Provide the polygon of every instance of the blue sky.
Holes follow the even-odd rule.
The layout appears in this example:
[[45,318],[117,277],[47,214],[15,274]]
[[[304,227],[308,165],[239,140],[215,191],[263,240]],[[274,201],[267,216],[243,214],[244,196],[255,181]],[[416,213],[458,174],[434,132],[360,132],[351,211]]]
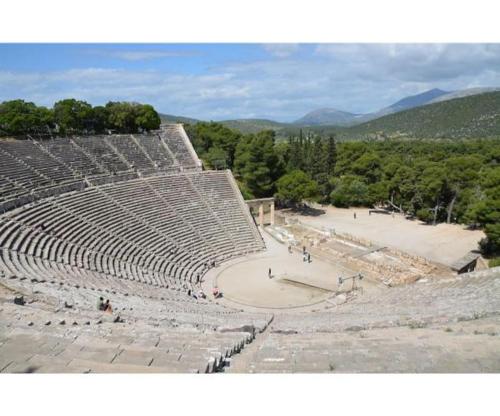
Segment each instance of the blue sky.
[[123,100],[150,103],[160,112],[209,120],[218,120],[238,118],[266,118],[282,121],[292,121],[315,109],[327,107],[358,113],[375,111],[396,101],[405,96],[419,93],[432,88],[451,90],[476,87],[500,87],[500,44],[0,44],[0,101],[19,98],[50,106],[59,99],[70,97],[85,100],[95,105],[105,103],[110,100]]

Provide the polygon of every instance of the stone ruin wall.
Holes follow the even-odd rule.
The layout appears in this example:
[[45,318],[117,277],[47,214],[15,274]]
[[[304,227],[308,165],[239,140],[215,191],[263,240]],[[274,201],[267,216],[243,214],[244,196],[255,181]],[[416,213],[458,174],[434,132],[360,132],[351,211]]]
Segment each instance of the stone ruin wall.
[[389,264],[390,259],[368,259],[364,256],[354,257],[345,252],[341,252],[327,245],[329,241],[349,242],[368,249],[375,246],[370,240],[354,236],[348,233],[338,233],[330,229],[317,229],[303,223],[299,219],[282,217],[280,222],[284,228],[295,229],[293,234],[300,245],[305,245],[312,248],[312,252],[320,257],[338,260],[345,267],[362,273],[375,280],[390,286],[413,283],[424,277],[433,276],[451,275],[451,270],[444,266],[436,264],[420,256],[412,255],[396,249],[385,247],[378,251],[382,256],[390,256],[398,260],[400,264]]

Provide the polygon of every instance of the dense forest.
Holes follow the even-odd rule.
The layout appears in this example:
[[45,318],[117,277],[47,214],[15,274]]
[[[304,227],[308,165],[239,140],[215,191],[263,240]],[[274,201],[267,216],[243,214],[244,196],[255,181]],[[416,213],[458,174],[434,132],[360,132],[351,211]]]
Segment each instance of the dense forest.
[[12,137],[25,138],[30,135],[100,134],[110,131],[118,133],[135,133],[139,131],[147,131],[159,128],[160,124],[160,117],[152,106],[135,103],[121,102],[109,102],[104,106],[91,106],[88,102],[71,99],[65,99],[57,102],[50,109],[42,106],[38,106],[33,103],[22,100],[6,101],[0,104],[0,137]]
[[483,227],[488,237],[480,243],[484,254],[492,256],[500,254],[500,140],[493,139],[457,140],[398,140],[337,142],[333,136],[323,138],[318,135],[291,137],[286,141],[276,142],[273,130],[246,135],[228,128],[218,123],[198,123],[186,127],[197,152],[208,168],[228,168],[233,170],[245,198],[274,196],[283,204],[293,205],[303,200],[317,201],[342,207],[382,205],[432,224],[440,222],[457,222],[476,227]]

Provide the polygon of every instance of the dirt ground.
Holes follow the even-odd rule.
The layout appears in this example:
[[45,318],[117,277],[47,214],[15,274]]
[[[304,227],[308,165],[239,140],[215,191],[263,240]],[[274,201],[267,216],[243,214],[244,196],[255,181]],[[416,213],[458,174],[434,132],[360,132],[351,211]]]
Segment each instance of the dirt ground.
[[363,208],[356,208],[344,209],[332,207],[321,207],[325,212],[319,215],[297,216],[303,223],[319,228],[325,227],[331,228],[340,233],[346,233],[369,240],[377,244],[389,247],[415,255],[421,256],[429,260],[450,266],[457,260],[472,250],[477,249],[479,240],[485,236],[481,230],[466,230],[463,226],[454,224],[439,224],[435,226],[425,224],[417,220],[406,220],[403,215],[369,214],[369,209]]
[[[236,261],[230,262],[210,271],[205,277],[205,292],[211,292],[212,285],[217,285],[224,295],[224,300],[245,306],[252,306],[262,308],[282,308],[309,307],[314,308],[314,306],[334,296],[336,291],[342,291],[350,288],[351,283],[345,283],[339,287],[337,277],[354,275],[355,271],[347,269],[343,266],[325,262],[313,257],[311,263],[304,262],[300,250],[289,253],[286,245],[279,243],[265,232],[262,233],[267,248],[265,252],[250,255]],[[363,290],[374,290],[375,283],[366,280],[362,282]],[[268,274],[271,267],[272,279]]]

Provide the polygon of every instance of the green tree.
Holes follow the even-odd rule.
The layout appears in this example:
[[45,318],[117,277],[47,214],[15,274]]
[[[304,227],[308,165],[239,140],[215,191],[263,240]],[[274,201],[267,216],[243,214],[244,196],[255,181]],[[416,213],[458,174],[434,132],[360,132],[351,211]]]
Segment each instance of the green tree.
[[33,103],[17,100],[3,102],[0,106],[0,135],[5,135],[19,136],[31,134],[84,134],[102,133],[109,129],[124,133],[134,133],[140,130],[147,131],[159,128],[160,124],[160,117],[152,106],[125,102],[109,102],[105,107],[101,106],[92,107],[89,103],[71,98],[61,100],[55,103],[52,109],[37,106]]
[[380,157],[376,153],[372,152],[368,153],[368,152],[359,157],[352,165],[352,170],[354,174],[366,178],[368,183],[374,183],[380,180],[382,176],[381,161]]
[[92,129],[95,133],[100,134],[105,132],[108,127],[109,129],[109,123],[108,119],[109,115],[108,110],[103,106],[97,106],[93,108],[92,113]]
[[448,159],[445,164],[447,172],[447,181],[451,196],[448,205],[446,222],[450,224],[455,204],[462,191],[469,186],[471,186],[473,182],[477,180],[479,167],[482,165],[481,160],[476,156],[456,156]]
[[361,177],[353,175],[346,175],[339,178],[333,178],[331,182],[333,189],[330,195],[330,199],[333,204],[340,207],[361,206],[370,204],[369,189],[368,185],[363,180]]
[[66,134],[78,133],[91,131],[93,128],[93,115],[94,117],[92,106],[86,102],[73,99],[64,99],[55,103],[53,108],[55,121],[58,126],[61,133]]
[[135,112],[135,123],[138,129],[145,131],[149,131],[159,129],[161,122],[160,118],[158,114],[152,106],[147,104],[145,105],[138,105],[134,108]]
[[44,107],[37,107],[34,103],[21,100],[14,100],[10,101],[6,101],[0,104],[0,136],[19,136],[28,134],[43,133],[48,133],[54,126],[54,121],[53,112]]
[[312,144],[312,140],[310,136],[308,136],[303,139],[302,154],[302,165],[303,171],[309,174],[310,175],[312,175],[314,169],[313,162],[313,156],[312,152],[313,148]]
[[283,168],[279,165],[277,156],[274,149],[275,140],[273,131],[264,131],[254,135],[244,136],[238,144],[236,148],[234,166],[236,174],[239,178],[248,188],[255,197],[266,197],[271,196],[274,192],[275,182],[281,174]]
[[304,172],[299,170],[294,170],[282,176],[277,182],[277,192],[275,195],[276,198],[285,203],[295,205],[303,201],[303,200],[312,201],[316,200],[319,195],[319,188],[317,182]]
[[211,147],[209,151],[205,153],[203,160],[206,164],[208,168],[217,169],[227,169],[228,165],[228,156],[225,150],[217,147]]
[[290,154],[289,159],[287,165],[287,171],[297,170],[301,170],[303,167],[303,155],[301,142],[299,138],[290,137],[289,140]]
[[383,205],[387,199],[389,186],[389,182],[384,180],[368,185],[368,199],[369,203],[374,205],[379,204]]
[[315,136],[312,143],[311,154],[310,158],[311,162],[310,174],[313,180],[315,180],[318,184],[323,201],[328,199],[329,192],[329,181],[327,153],[324,142],[319,136]]
[[483,227],[487,237],[480,242],[480,246],[483,253],[487,255],[500,254],[500,194],[496,194],[488,197],[476,204],[474,212],[476,220]]
[[445,202],[447,181],[446,170],[443,166],[435,162],[431,162],[425,167],[423,169],[417,184],[418,192],[421,196],[425,207],[418,209],[417,216],[421,219],[428,222],[432,221],[434,225],[436,224],[440,211],[444,206]]
[[106,110],[108,111],[109,117],[108,115],[109,128],[117,132],[122,133],[135,133],[138,131],[138,127],[136,123],[136,113],[133,104],[126,102],[108,102],[106,105]]
[[326,167],[328,176],[333,175],[334,172],[337,159],[337,148],[335,138],[333,135],[330,135],[328,139],[327,145],[326,156]]
[[417,195],[417,188],[416,184],[417,180],[417,174],[413,167],[406,165],[400,165],[389,183],[389,190],[390,198],[388,202],[395,208],[405,211],[414,211],[414,205],[413,203]]
[[227,163],[227,168],[232,169],[234,164],[234,160],[236,147],[241,138],[241,134],[230,129],[219,123],[212,122],[208,123],[204,122],[200,122],[195,125],[189,126],[186,129],[195,149],[202,160],[206,161],[209,156],[207,154],[214,148],[225,151],[225,159]]
[[278,160],[278,164],[283,167],[286,167],[286,171],[288,172],[288,167],[290,156],[290,147],[289,142],[284,141],[280,141],[280,142],[275,143],[274,150]]

